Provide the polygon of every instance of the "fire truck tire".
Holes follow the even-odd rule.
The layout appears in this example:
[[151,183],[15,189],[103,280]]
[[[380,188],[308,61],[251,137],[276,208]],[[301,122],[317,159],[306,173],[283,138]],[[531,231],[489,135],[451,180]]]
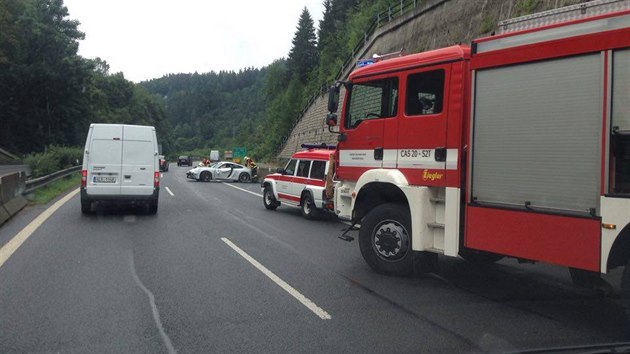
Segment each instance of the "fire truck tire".
[[621,284],[622,292],[622,302],[625,309],[628,320],[630,321],[630,260],[628,260],[622,276]]
[[401,276],[410,274],[413,270],[414,253],[412,249],[411,230],[411,219],[409,210],[404,205],[393,203],[386,203],[373,208],[364,218],[359,231],[359,243],[362,256],[371,268],[380,273]]
[[504,258],[503,256],[497,254],[486,252],[468,249],[460,249],[459,255],[467,261],[475,265],[482,266],[488,265],[496,262]]
[[274,210],[278,207],[278,203],[274,196],[273,192],[269,186],[268,186],[264,188],[263,197],[263,203],[266,209],[270,210]]
[[301,205],[301,212],[303,217],[308,220],[312,220],[318,216],[318,213],[312,197],[307,191],[303,196],[302,198]]

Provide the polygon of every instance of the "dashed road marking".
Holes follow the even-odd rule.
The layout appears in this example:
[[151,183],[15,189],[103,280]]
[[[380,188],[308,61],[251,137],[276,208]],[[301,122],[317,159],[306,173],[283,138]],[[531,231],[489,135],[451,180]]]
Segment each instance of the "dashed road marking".
[[165,187],[165,189],[170,195],[174,197],[175,196],[173,192],[168,188],[170,187]]
[[224,183],[223,181],[223,184],[244,192],[257,196],[262,198],[263,196],[264,195],[260,194],[247,190],[243,188],[238,187],[228,183]]
[[323,320],[331,319],[331,315],[317,305],[283,280],[261,264],[248,254],[226,238],[224,237],[220,239],[249,262],[256,268],[273,281],[279,286]]
[[0,268],[15,252],[49,217],[74,196],[79,193],[80,189],[78,188],[73,191],[55,203],[43,212],[24,228],[22,230],[0,249]]
[[[247,190],[243,188],[238,187],[228,183],[224,183],[223,181],[223,184],[231,187],[236,189],[262,198],[263,196],[264,195],[260,194]],[[301,207],[289,204],[285,204],[287,203],[281,205],[295,208],[299,208]]]

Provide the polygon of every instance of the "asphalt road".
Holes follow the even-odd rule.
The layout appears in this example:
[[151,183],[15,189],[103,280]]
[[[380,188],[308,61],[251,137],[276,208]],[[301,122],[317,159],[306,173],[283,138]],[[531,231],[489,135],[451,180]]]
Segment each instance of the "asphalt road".
[[[158,215],[150,216],[133,209],[105,209],[93,216],[81,215],[78,194],[71,198],[44,222],[0,268],[0,352],[123,352],[128,353],[191,352],[299,352],[362,353],[510,351],[630,340],[630,330],[616,297],[602,298],[592,291],[573,287],[565,269],[548,265],[519,264],[512,259],[482,269],[457,259],[440,258],[440,268],[434,273],[420,273],[404,278],[382,276],[371,271],[360,256],[357,241],[347,243],[336,238],[346,225],[332,218],[314,221],[303,220],[297,208],[283,207],[271,212],[263,207],[259,184],[203,183],[185,180],[186,168],[173,165],[163,175]],[[29,208],[0,228],[0,246],[4,245],[45,208]],[[606,277],[617,283],[620,271]]]

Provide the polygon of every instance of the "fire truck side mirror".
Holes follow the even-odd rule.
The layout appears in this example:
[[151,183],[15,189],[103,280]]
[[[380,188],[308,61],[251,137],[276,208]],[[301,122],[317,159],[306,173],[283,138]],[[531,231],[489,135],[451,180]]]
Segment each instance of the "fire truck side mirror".
[[333,127],[337,125],[337,115],[333,113],[329,113],[326,118],[326,125],[330,126],[328,127]]
[[328,93],[328,110],[331,114],[337,112],[338,108],[339,98],[339,93],[340,91],[338,86],[333,85],[329,88]]

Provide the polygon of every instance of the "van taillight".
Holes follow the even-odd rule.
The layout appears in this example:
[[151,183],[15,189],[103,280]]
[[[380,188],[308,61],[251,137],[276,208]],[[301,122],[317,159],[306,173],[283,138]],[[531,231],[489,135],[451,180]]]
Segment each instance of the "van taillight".
[[86,187],[87,183],[87,170],[82,170],[81,173],[81,187],[84,188]]
[[160,176],[160,175],[159,171],[155,171],[157,172],[154,172],[154,188],[159,188]]

